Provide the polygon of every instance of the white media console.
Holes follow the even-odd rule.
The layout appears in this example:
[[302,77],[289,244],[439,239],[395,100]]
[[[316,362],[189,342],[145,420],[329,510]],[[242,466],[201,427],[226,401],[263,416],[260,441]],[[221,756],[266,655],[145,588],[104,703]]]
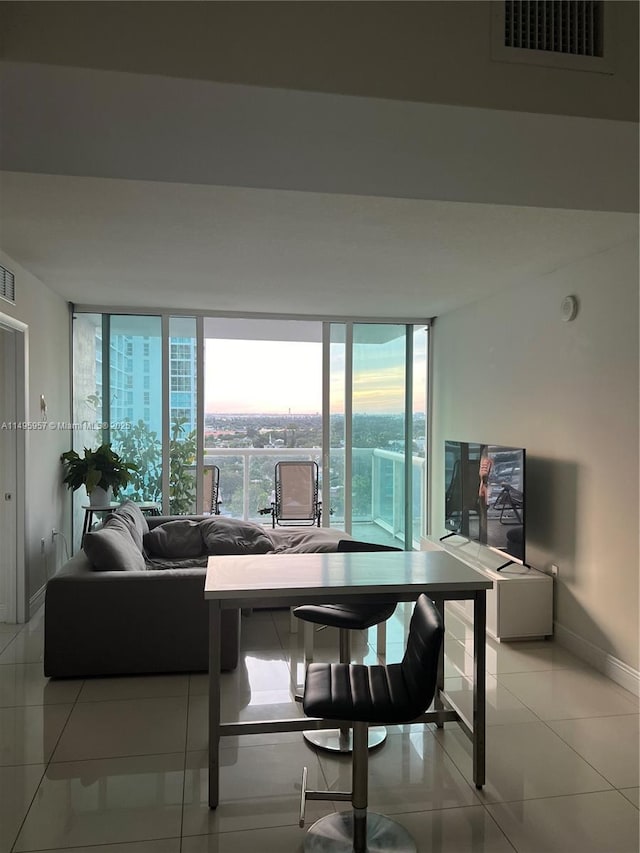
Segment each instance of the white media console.
[[[458,536],[452,536],[441,541],[432,536],[421,540],[421,550],[445,550],[466,564],[481,572],[493,581],[493,588],[487,591],[487,632],[498,641],[545,638],[553,633],[553,578],[533,568],[512,564],[497,572],[496,567],[504,563],[504,558],[477,544]],[[468,621],[472,621],[473,609],[469,602],[449,602],[448,606],[462,614]]]

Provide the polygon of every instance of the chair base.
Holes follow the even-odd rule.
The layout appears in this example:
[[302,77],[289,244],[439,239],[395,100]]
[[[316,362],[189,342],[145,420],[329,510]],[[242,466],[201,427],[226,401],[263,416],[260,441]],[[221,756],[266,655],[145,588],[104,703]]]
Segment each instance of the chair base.
[[[303,736],[307,742],[316,748],[335,753],[348,754],[353,751],[353,731],[350,727],[346,736],[341,734],[340,729],[320,729],[303,731]],[[387,738],[387,729],[382,725],[368,728],[368,750],[374,749],[382,745]]]
[[[353,853],[353,814],[350,810],[326,815],[314,823],[308,830],[303,847],[305,853]],[[383,815],[375,813],[367,813],[367,840],[366,853],[417,853],[417,847],[412,837],[403,826]]]

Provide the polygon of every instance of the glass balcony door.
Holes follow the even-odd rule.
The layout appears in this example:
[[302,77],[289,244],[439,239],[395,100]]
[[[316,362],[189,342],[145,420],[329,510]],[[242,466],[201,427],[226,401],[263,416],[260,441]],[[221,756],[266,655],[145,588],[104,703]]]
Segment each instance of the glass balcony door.
[[374,543],[413,548],[424,529],[426,480],[425,471],[426,423],[427,339],[425,327],[410,324],[357,323],[329,323],[325,337],[329,410],[329,423],[326,459],[330,471],[329,495],[324,494],[324,500],[329,499],[332,509],[331,524],[343,527],[356,538]]
[[322,429],[322,323],[313,321],[220,318],[208,317],[204,319],[204,416],[202,438],[205,465],[217,465],[220,471],[220,514],[270,524],[270,514],[261,515],[259,510],[269,510],[275,483],[275,464],[280,461],[309,460],[321,463]]

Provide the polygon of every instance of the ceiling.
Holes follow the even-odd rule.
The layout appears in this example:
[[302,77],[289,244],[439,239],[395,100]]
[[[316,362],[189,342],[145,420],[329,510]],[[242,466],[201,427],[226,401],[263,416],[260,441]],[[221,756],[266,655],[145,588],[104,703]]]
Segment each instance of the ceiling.
[[272,190],[4,172],[1,179],[0,232],[4,251],[68,301],[96,305],[304,315],[429,318],[508,288],[539,278],[559,267],[633,237],[636,217],[624,213],[575,211]]
[[[637,199],[629,180],[629,162],[637,163],[637,126],[624,123],[298,92],[22,63],[4,64],[0,87],[4,119],[0,127],[0,247],[18,263],[67,300],[81,305],[318,317],[430,318],[509,288],[537,282],[548,273],[637,236]],[[601,169],[602,150],[608,150],[607,170]]]

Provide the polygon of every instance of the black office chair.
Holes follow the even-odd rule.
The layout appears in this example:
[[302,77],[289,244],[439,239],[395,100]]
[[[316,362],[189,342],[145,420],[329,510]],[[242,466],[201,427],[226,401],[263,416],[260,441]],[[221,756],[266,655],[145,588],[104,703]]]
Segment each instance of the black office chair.
[[408,832],[399,824],[382,815],[367,812],[368,798],[368,763],[367,730],[370,723],[398,724],[413,722],[429,708],[436,692],[438,666],[444,631],[443,621],[434,603],[423,594],[417,601],[412,615],[406,649],[401,663],[384,666],[369,666],[358,664],[311,663],[307,668],[303,705],[304,711],[308,716],[352,722],[354,735],[351,792],[306,790],[307,768],[303,770],[299,826],[304,826],[305,806],[308,799],[352,802],[353,811],[333,813],[320,819],[309,828],[304,845],[306,853],[334,852],[339,853],[390,853],[396,851],[415,853],[416,846]]
[[[396,607],[396,601],[371,604],[338,605],[332,604],[310,605],[302,605],[293,609],[293,615],[304,621],[327,627],[339,628],[339,662],[348,665],[351,661],[351,630],[363,630],[384,623],[391,617]],[[346,724],[334,730],[311,730],[303,732],[304,738],[314,746],[332,752],[349,753],[353,748],[352,728]],[[394,547],[345,539],[339,541],[337,548],[338,552],[395,551],[402,550]],[[370,749],[381,745],[386,738],[386,729],[383,725],[368,729],[368,745]]]

